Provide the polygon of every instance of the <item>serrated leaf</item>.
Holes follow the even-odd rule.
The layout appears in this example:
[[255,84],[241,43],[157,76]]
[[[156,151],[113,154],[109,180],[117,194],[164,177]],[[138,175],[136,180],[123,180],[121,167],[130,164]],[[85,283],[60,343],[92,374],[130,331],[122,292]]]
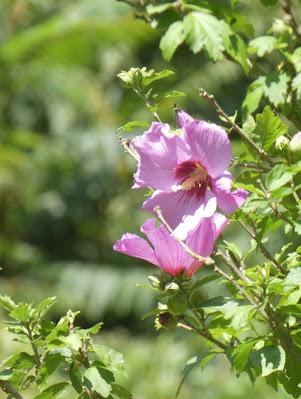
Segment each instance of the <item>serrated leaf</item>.
[[164,58],[168,61],[170,61],[174,54],[176,50],[184,41],[186,37],[187,33],[184,29],[184,25],[183,21],[177,21],[170,25],[168,29],[163,36],[160,42],[160,48],[162,52]]
[[90,367],[85,371],[84,378],[84,384],[91,390],[95,392],[100,394],[103,398],[107,398],[110,394],[111,390],[111,385],[106,382],[100,374],[97,368],[95,367]]
[[70,385],[69,384],[68,382],[60,382],[62,383],[55,384],[42,391],[41,393],[34,397],[34,399],[55,399],[60,397],[65,396],[66,392],[66,388]]
[[267,151],[276,140],[279,137],[287,132],[287,127],[281,120],[277,115],[275,115],[269,106],[266,106],[261,114],[256,114],[256,126],[252,134],[255,140],[263,149]]
[[125,373],[124,368],[124,362],[123,355],[120,353],[110,348],[103,345],[99,345],[95,344],[93,348],[100,361],[103,363],[111,370],[115,373],[120,373],[124,374]]
[[244,369],[248,361],[250,353],[257,341],[258,340],[250,340],[252,341],[247,341],[240,344],[234,349],[231,355],[232,356],[233,364],[234,367],[238,373],[241,373]]
[[36,308],[33,313],[33,317],[34,319],[38,318],[39,319],[43,317],[55,303],[56,301],[56,297],[47,297],[49,298],[45,298]]
[[29,304],[25,303],[19,303],[9,314],[9,316],[19,321],[26,322],[28,323],[31,310],[31,306]]
[[184,28],[186,36],[186,42],[190,48],[194,53],[198,53],[204,48],[209,56],[214,62],[223,58],[224,44],[224,39],[231,34],[231,30],[226,22],[218,19],[215,16],[201,12],[192,12],[184,18]]
[[295,91],[298,98],[299,99],[301,99],[301,73],[300,73],[296,75],[292,81],[292,89]]
[[278,346],[266,346],[261,349],[257,351],[252,353],[251,358],[252,364],[257,367],[261,370],[261,376],[265,377],[276,371],[284,369],[286,356],[285,357],[285,352],[279,344]]
[[266,35],[267,36],[262,36],[250,41],[248,50],[250,54],[256,54],[260,57],[263,57],[264,55],[269,53],[273,51],[275,47],[277,40],[274,36],[270,36]]
[[285,165],[281,164],[274,166],[273,168],[268,174],[266,178],[265,184],[267,189],[270,191],[276,190],[277,189],[288,183],[292,178],[294,174],[294,173],[288,170],[287,169]]
[[274,106],[278,107],[280,105],[285,103],[287,98],[288,85],[291,79],[290,79],[289,75],[284,72],[273,72],[265,77],[265,81],[264,94]]

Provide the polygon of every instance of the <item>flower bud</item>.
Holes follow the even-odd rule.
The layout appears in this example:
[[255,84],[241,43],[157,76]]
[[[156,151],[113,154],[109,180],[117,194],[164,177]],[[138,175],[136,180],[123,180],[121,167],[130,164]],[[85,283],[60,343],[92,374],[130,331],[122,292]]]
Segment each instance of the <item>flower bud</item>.
[[159,315],[157,321],[157,325],[166,329],[172,329],[176,327],[178,322],[178,321],[174,316],[167,312],[165,312],[160,314]]
[[282,135],[283,136],[278,137],[275,144],[276,149],[281,150],[283,150],[288,147],[289,143],[289,139],[286,137]]
[[293,154],[301,154],[301,131],[300,131],[294,135],[289,144],[290,145],[290,149]]

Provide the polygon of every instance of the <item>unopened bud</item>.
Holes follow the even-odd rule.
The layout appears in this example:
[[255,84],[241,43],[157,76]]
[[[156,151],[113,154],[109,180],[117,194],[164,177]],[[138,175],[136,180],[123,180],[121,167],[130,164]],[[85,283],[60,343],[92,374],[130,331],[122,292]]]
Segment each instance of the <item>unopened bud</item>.
[[283,136],[278,137],[276,141],[275,146],[278,150],[282,150],[288,147],[289,143],[289,139],[286,137],[282,135]]
[[161,313],[158,317],[158,322],[160,325],[161,326],[167,329],[171,329],[176,327],[178,322],[178,320],[169,313],[167,312],[163,312],[165,313]]
[[301,131],[300,131],[294,135],[289,144],[291,152],[295,154],[301,154]]

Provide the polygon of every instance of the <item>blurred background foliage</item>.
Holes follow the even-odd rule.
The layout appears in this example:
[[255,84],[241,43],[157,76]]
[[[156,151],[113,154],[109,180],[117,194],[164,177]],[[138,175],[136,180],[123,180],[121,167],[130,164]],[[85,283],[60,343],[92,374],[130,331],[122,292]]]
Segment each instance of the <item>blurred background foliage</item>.
[[[181,378],[181,370],[199,343],[197,339],[154,332],[152,322],[141,322],[141,316],[150,308],[152,293],[135,285],[144,282],[152,269],[138,261],[113,253],[112,244],[125,231],[137,232],[144,216],[139,210],[144,194],[130,190],[135,163],[124,154],[118,143],[116,129],[130,120],[151,120],[144,106],[132,93],[121,88],[115,75],[122,69],[144,66],[158,70],[172,68],[178,73],[166,81],[166,90],[183,90],[188,95],[179,101],[181,106],[200,118],[216,121],[214,111],[197,97],[198,88],[203,87],[217,97],[227,112],[232,115],[244,97],[246,79],[238,66],[228,60],[214,64],[206,60],[203,55],[193,56],[188,49],[180,48],[171,66],[163,60],[158,47],[159,33],[140,20],[134,19],[130,7],[114,0],[1,0],[0,5],[0,198],[0,290],[18,300],[37,301],[48,295],[57,295],[59,304],[51,317],[56,318],[69,307],[82,310],[80,323],[88,325],[100,320],[105,320],[106,331],[99,339],[124,353],[130,378],[127,383],[138,398],[171,399]],[[243,375],[239,380],[232,375],[222,358],[202,373],[199,369],[191,373],[181,392],[181,398],[227,399],[273,397],[275,393],[262,383],[253,388]],[[250,2],[248,13],[257,31],[263,31],[271,21],[272,13],[263,13],[259,2]],[[15,345],[3,330],[0,335],[0,359],[14,352]],[[160,114],[163,120],[174,123],[172,98],[160,103]],[[226,234],[237,240],[241,248],[246,247],[246,236],[237,237],[230,228]]]

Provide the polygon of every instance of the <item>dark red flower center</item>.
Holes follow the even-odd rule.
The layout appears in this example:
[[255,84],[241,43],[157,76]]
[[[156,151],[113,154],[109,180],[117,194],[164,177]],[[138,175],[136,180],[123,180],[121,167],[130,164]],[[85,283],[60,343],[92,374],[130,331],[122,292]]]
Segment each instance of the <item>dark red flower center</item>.
[[211,186],[210,177],[205,167],[202,166],[199,162],[191,161],[184,161],[176,167],[175,174],[176,179],[180,180],[180,185],[182,190],[186,191],[190,191],[193,193],[204,194],[206,188]]

